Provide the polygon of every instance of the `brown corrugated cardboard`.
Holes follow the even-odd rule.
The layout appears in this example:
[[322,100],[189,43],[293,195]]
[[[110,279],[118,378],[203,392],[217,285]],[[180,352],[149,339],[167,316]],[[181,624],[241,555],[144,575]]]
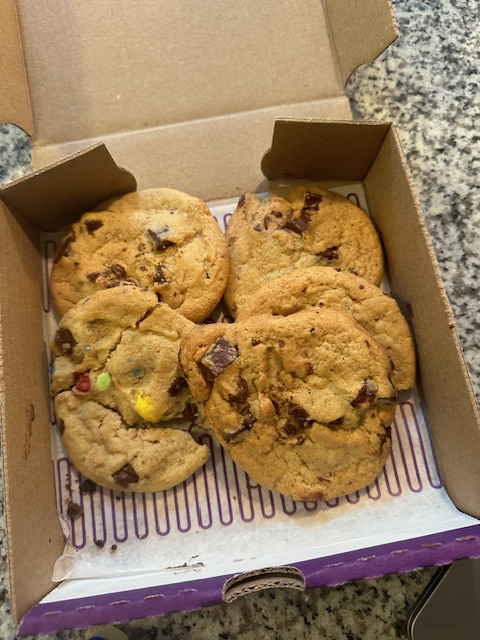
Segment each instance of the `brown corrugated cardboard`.
[[[352,118],[342,87],[355,67],[374,58],[398,35],[388,0],[358,2],[306,0],[300,3],[272,0],[222,3],[221,8],[192,2],[146,2],[139,12],[137,6],[102,1],[95,4],[95,12],[82,3],[47,3],[33,11],[28,0],[1,0],[0,10],[13,16],[17,6],[22,50],[15,48],[16,64],[8,67],[8,76],[14,95],[11,108],[5,110],[5,119],[24,128],[36,141],[33,154],[35,167],[42,167],[102,139],[118,161],[136,174],[141,189],[159,183],[177,185],[205,197],[200,180],[191,178],[199,164],[218,174],[216,197],[237,192],[234,186],[252,170],[259,171],[248,161],[267,147],[275,117]],[[30,95],[14,89],[25,84],[25,74]],[[172,169],[172,158],[182,158],[180,167]],[[229,165],[224,162],[226,155],[233,158]],[[27,117],[31,109],[34,122]]]

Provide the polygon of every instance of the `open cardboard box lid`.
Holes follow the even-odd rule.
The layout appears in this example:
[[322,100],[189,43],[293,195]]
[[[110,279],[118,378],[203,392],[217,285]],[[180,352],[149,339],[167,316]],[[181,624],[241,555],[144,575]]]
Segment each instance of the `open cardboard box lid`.
[[301,0],[252,0],[198,3],[193,0],[149,0],[140,4],[108,1],[64,3],[60,1],[32,3],[27,0],[0,0],[3,63],[0,67],[0,121],[18,125],[34,139],[34,164],[37,169],[100,140],[104,141],[117,162],[133,171],[142,189],[163,184],[209,199],[235,195],[243,182],[255,173],[261,181],[259,159],[270,143],[274,120],[278,117],[300,117],[322,119],[351,119],[351,113],[343,86],[354,69],[376,57],[398,36],[389,0]]
[[[34,165],[44,167],[101,140],[106,143],[116,162],[132,171],[140,187],[171,186],[210,200],[240,194],[247,185],[260,185],[264,179],[260,161],[271,140],[274,122],[278,117],[349,120],[352,116],[342,87],[356,66],[374,59],[398,35],[388,0],[305,0],[300,3],[272,0],[223,1],[221,14],[217,4],[148,0],[140,11],[132,3],[100,1],[94,4],[53,2],[33,5],[26,0],[0,0],[2,42],[5,64],[0,67],[0,121],[17,124],[34,138]],[[135,188],[135,180],[112,163],[103,145],[35,175],[35,198],[28,179],[3,189],[2,198],[12,213],[5,206],[4,259],[13,265],[19,251],[24,257],[20,265],[6,271],[2,284],[10,302],[2,307],[3,321],[21,337],[4,345],[6,391],[19,393],[1,418],[20,431],[18,439],[9,438],[6,488],[14,508],[7,517],[8,528],[17,527],[10,555],[13,609],[17,620],[52,588],[50,569],[62,550],[63,540],[51,495],[54,491],[51,469],[44,459],[32,490],[30,474],[33,462],[49,450],[48,433],[34,427],[49,420],[45,402],[44,347],[37,342],[43,320],[33,311],[43,305],[38,283],[39,254],[37,228],[43,228],[46,215],[54,227],[64,219],[63,204],[78,194],[77,211],[70,210],[71,217],[90,206],[83,194],[98,200]],[[339,124],[323,131],[332,150],[338,147],[329,137],[334,133],[342,151],[333,164],[342,167],[342,178],[362,179],[355,167],[359,162],[366,172],[381,147],[384,164],[398,158],[394,134],[388,125],[371,125],[378,132],[372,135],[359,126],[351,177],[345,174],[350,153],[345,153],[351,132]],[[276,130],[275,144],[263,167],[266,177],[287,176],[288,168],[277,166],[276,144],[291,144],[297,172],[302,172],[302,144],[312,144],[311,131],[300,123],[283,138],[282,124]],[[454,358],[461,371],[460,386],[466,375],[451,338],[447,352],[439,350],[437,365]],[[187,607],[217,602],[218,586],[211,590],[206,585],[203,598]],[[23,522],[37,522],[36,536],[17,535]],[[471,427],[474,408],[463,393],[461,403]],[[345,573],[335,569],[336,582],[354,578],[347,560]],[[28,210],[34,220],[17,219],[15,210]],[[418,560],[418,567],[432,559],[423,548]],[[406,565],[394,563],[391,556],[387,571],[404,569]],[[473,490],[467,490],[467,505],[477,504]],[[149,614],[133,603],[132,616]],[[55,207],[47,196],[55,184]],[[309,162],[318,158],[314,148],[309,151]],[[460,465],[458,448],[451,464]],[[323,568],[314,569],[321,585]],[[390,207],[387,190],[386,200],[377,205]],[[434,298],[444,314],[444,301]],[[402,241],[409,242],[407,227]],[[24,371],[34,371],[27,381]],[[17,283],[31,283],[21,290]],[[427,303],[424,312],[434,312]],[[173,584],[172,599],[178,598]],[[443,325],[444,335],[452,331]],[[410,198],[407,183],[405,197]]]

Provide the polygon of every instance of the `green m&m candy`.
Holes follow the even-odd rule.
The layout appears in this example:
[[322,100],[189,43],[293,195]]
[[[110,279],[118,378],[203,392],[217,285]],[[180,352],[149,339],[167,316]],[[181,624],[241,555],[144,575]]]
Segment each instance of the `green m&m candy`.
[[110,385],[111,385],[112,379],[110,374],[106,372],[102,372],[97,378],[95,386],[98,391],[103,391],[107,390]]

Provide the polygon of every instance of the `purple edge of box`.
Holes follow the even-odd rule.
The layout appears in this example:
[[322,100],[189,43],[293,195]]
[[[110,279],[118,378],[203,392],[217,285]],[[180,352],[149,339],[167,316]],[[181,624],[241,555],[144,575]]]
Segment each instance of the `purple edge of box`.
[[[25,616],[20,625],[19,634],[52,633],[66,629],[84,628],[95,625],[119,623],[134,619],[145,618],[181,611],[190,611],[221,603],[224,582],[236,574],[229,574],[168,585],[163,585],[36,605]],[[459,559],[480,557],[480,524],[473,526],[343,553],[323,558],[292,563],[304,576],[306,589],[324,586],[335,586],[349,581],[380,577],[389,573],[402,573],[425,567],[448,564]]]

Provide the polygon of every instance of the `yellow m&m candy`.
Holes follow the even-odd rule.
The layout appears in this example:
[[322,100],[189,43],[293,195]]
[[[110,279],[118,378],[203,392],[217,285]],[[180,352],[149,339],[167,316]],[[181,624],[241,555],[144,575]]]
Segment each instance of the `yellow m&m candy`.
[[136,398],[135,407],[136,412],[140,415],[141,418],[148,422],[158,422],[161,416],[159,416],[154,407],[148,395],[141,393],[139,393]]

